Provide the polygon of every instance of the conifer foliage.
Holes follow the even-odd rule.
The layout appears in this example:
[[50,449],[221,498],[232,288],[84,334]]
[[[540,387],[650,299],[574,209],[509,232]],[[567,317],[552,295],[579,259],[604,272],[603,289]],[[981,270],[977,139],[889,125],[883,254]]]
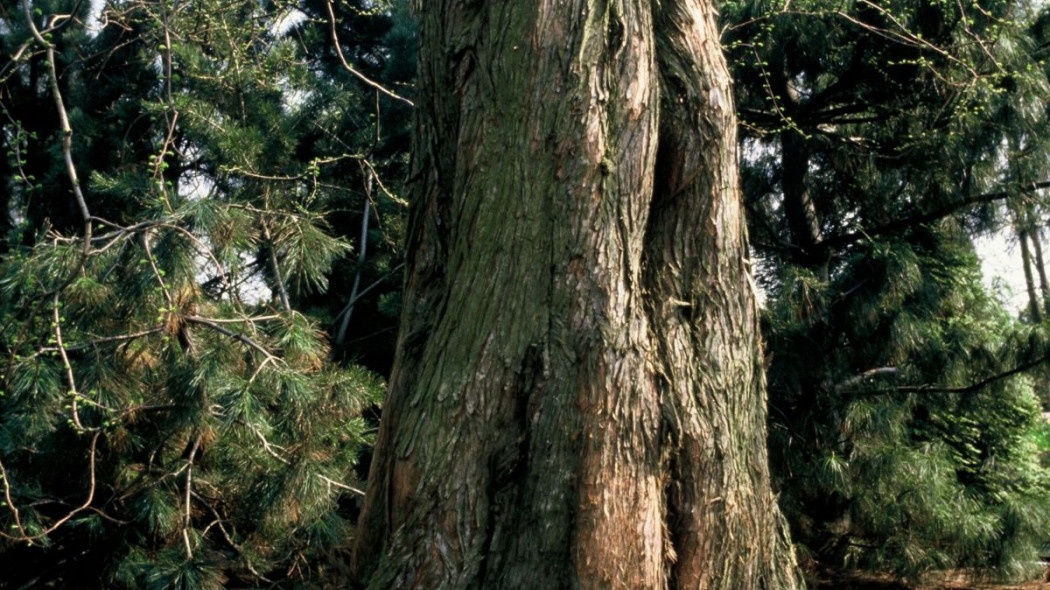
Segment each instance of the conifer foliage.
[[1037,5],[1024,2],[803,2],[728,2],[725,17],[744,129],[744,184],[761,281],[767,293],[766,327],[773,464],[780,482],[781,499],[796,536],[816,560],[834,567],[859,566],[914,576],[926,570],[963,566],[993,567],[1004,575],[1022,576],[1037,567],[1037,551],[1046,538],[1047,474],[1038,461],[1031,435],[1041,409],[1032,386],[1048,353],[1042,325],[1020,325],[983,291],[973,239],[983,232],[1038,218],[1049,195],[1046,45]]
[[[361,288],[388,294],[398,281],[379,280],[395,267],[398,199],[383,176],[404,166],[403,152],[388,144],[404,132],[384,112],[410,100],[377,84],[411,38],[394,25],[392,9],[370,2],[338,2],[311,6],[241,0],[219,2],[26,0],[0,9],[0,41],[9,60],[0,71],[4,147],[0,307],[0,553],[5,565],[0,587],[212,588],[301,583],[314,588],[338,579],[336,564],[361,487],[354,467],[373,434],[365,411],[381,402],[382,382],[373,372],[333,362],[329,332],[349,293],[324,296],[334,270],[365,265]],[[334,224],[332,212],[346,210],[373,220],[370,231]]]

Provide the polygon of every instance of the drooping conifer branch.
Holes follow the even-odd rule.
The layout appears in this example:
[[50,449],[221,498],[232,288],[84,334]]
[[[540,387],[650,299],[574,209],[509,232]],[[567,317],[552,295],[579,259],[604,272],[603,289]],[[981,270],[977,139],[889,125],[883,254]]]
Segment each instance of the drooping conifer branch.
[[867,239],[895,234],[920,225],[934,222],[973,207],[1006,200],[1019,194],[1031,193],[1050,188],[1050,180],[1023,184],[1014,190],[1004,190],[974,195],[956,202],[946,204],[929,211],[907,215],[881,225],[836,236],[829,236],[816,243],[814,247],[824,253],[843,248]]

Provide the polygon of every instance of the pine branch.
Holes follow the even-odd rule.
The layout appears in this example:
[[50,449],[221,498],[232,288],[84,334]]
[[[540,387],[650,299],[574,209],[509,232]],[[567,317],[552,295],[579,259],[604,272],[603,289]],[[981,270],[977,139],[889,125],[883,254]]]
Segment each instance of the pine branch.
[[[930,384],[894,387],[869,390],[858,389],[850,390],[836,388],[837,392],[849,394],[880,395],[880,394],[909,393],[954,394],[964,395],[978,392],[990,385],[1033,369],[1050,361],[1050,354],[1043,357],[1024,363],[1006,371],[992,375],[969,385],[958,387],[947,387]],[[852,378],[842,385],[851,384],[870,375],[866,373],[860,376]]]
[[372,80],[351,66],[346,59],[341,47],[336,26],[336,20],[332,4],[332,0],[326,0],[325,6],[328,11],[331,35],[337,55],[344,68],[367,85],[373,87],[379,92],[407,104],[412,107],[415,106],[413,102],[387,89],[380,84]]
[[[972,196],[957,202],[945,205],[924,213],[916,213],[867,230],[860,230],[836,236],[827,237],[816,243],[813,249],[822,255],[826,255],[830,249],[842,248],[872,237],[896,233],[914,226],[932,222],[947,217],[956,212],[978,205],[1004,200],[1015,194],[1011,191],[997,191]],[[1038,190],[1050,188],[1050,180],[1040,182],[1026,183],[1017,188],[1019,193],[1030,193]]]

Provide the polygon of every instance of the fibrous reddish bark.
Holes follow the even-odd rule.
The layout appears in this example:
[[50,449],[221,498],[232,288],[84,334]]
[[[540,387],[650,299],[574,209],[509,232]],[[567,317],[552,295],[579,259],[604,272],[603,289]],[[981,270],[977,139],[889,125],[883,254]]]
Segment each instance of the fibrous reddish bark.
[[745,234],[737,185],[735,126],[728,75],[719,47],[713,9],[707,0],[634,0],[494,1],[432,0],[418,6],[421,27],[420,100],[416,133],[415,182],[404,315],[394,370],[356,541],[355,568],[371,588],[624,588],[794,588],[802,586],[769,483],[765,446],[765,404],[753,292],[747,275]]

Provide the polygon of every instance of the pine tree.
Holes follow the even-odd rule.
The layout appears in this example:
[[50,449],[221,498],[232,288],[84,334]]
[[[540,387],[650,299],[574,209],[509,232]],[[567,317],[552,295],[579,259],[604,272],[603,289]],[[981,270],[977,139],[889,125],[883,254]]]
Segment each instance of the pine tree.
[[[337,554],[344,548],[362,486],[355,468],[375,426],[365,416],[381,401],[382,381],[363,368],[335,363],[326,331],[333,317],[313,303],[355,252],[358,228],[335,228],[331,211],[343,207],[359,211],[366,197],[382,212],[383,232],[396,233],[397,187],[381,175],[396,172],[400,154],[375,152],[374,88],[340,72],[324,57],[329,21],[313,21],[298,5],[248,2],[160,3],[112,1],[92,16],[87,2],[27,3],[32,22],[18,10],[4,13],[3,43],[17,59],[3,66],[6,164],[8,242],[0,267],[0,496],[0,554],[7,565],[0,587],[49,584],[62,587],[205,588],[283,583],[317,587],[340,580]],[[381,48],[383,34],[360,37],[369,49],[356,46],[353,26],[339,32],[346,46],[395,58],[397,51]],[[397,252],[373,235],[371,263],[395,267]],[[376,19],[390,32],[391,11],[378,9],[354,22],[359,29]]]
[[831,7],[819,2],[730,2],[725,15],[745,133],[744,187],[767,299],[766,328],[771,407],[771,447],[783,505],[796,534],[817,560],[835,566],[854,565],[914,576],[926,570],[963,565],[995,568],[1007,575],[1029,574],[1046,519],[1047,479],[1028,437],[1040,409],[1028,380],[1008,377],[1038,368],[1048,356],[1040,331],[1016,324],[982,290],[972,237],[998,226],[1045,198],[1047,114],[1039,105],[1048,87],[1032,7],[1014,2],[906,2],[890,4],[862,1]]

